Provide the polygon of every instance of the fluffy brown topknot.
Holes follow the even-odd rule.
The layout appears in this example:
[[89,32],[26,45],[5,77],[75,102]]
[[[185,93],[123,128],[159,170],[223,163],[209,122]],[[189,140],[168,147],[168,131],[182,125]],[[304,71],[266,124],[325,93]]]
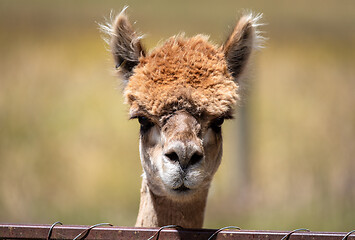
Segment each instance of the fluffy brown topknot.
[[169,39],[161,46],[156,48],[147,56],[141,56],[137,65],[124,90],[125,99],[131,106],[131,112],[141,111],[153,116],[161,116],[183,109],[197,115],[206,114],[214,116],[229,114],[233,109],[238,99],[237,91],[238,87],[228,70],[227,64],[222,49],[209,43],[207,37],[200,35],[190,38],[186,38],[182,36],[176,36]]
[[223,116],[229,117],[239,98],[239,89],[246,71],[250,57],[254,49],[260,48],[264,38],[258,34],[257,28],[260,24],[261,14],[255,15],[251,14],[243,15],[239,20],[224,44],[218,47],[208,42],[208,37],[200,35],[190,38],[182,36],[171,37],[162,46],[158,47],[147,55],[140,41],[142,37],[137,34],[125,14],[126,6],[113,20],[105,25],[101,25],[101,29],[110,37],[106,40],[110,46],[111,52],[115,61],[116,71],[123,83],[126,102],[131,105],[131,116],[134,117],[140,114],[145,114],[155,117],[160,117],[183,109],[195,115]]

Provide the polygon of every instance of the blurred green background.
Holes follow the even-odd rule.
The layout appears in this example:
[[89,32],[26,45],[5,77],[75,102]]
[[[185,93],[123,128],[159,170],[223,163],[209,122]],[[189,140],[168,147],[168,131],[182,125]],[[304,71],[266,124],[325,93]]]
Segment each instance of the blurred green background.
[[141,169],[138,151],[138,122],[128,121],[127,106],[123,105],[119,81],[112,74],[113,63],[99,32],[97,23],[104,22],[112,8],[116,13],[129,4],[128,14],[140,32],[147,34],[143,42],[149,50],[168,37],[184,31],[189,36],[199,33],[209,34],[213,42],[222,44],[243,8],[264,13],[264,22],[269,23],[262,28],[269,39],[264,50],[255,55],[249,88],[250,92],[244,110],[246,123],[240,129],[241,116],[237,115],[235,120],[224,124],[224,155],[222,164],[211,187],[206,215],[205,227],[218,228],[228,225],[235,225],[245,229],[271,229],[289,230],[304,226],[315,231],[347,231],[355,228],[355,6],[354,0],[244,1],[105,1],[38,1],[0,0],[0,222],[50,224],[59,220],[66,224],[94,224],[100,222],[110,222],[115,225],[133,226],[138,209]]

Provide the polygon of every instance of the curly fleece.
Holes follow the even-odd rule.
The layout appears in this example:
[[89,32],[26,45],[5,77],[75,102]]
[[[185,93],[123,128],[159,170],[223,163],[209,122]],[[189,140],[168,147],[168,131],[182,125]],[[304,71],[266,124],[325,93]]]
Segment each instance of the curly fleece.
[[146,57],[142,56],[139,60],[140,62],[134,70],[134,72],[124,90],[125,99],[131,106],[131,112],[142,111],[154,116],[162,116],[178,110],[184,109],[194,114],[206,114],[214,116],[218,116],[230,113],[233,109],[239,97],[237,93],[238,87],[228,70],[224,54],[221,48],[210,44],[207,37],[200,35],[188,39],[181,36],[176,36],[169,39],[161,46],[156,48]]

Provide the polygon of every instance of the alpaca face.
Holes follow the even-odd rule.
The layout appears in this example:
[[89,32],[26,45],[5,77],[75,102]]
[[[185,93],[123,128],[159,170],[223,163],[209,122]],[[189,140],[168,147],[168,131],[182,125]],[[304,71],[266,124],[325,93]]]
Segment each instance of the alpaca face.
[[213,176],[221,162],[222,150],[221,126],[225,118],[231,118],[234,109],[239,99],[239,83],[247,65],[252,50],[262,38],[257,36],[256,26],[261,14],[255,17],[251,15],[243,16],[239,21],[223,46],[217,46],[208,42],[208,37],[200,35],[190,38],[176,36],[169,39],[161,46],[147,54],[141,44],[140,37],[136,34],[123,11],[117,16],[112,25],[102,26],[102,29],[110,35],[109,44],[115,61],[117,73],[123,80],[125,101],[129,104],[131,118],[137,118],[141,126],[140,135],[140,150],[141,160],[144,172],[143,176],[147,181],[150,190],[156,195],[165,196],[177,201],[183,201],[191,199],[201,191],[208,188]]
[[140,135],[140,147],[141,161],[144,171],[143,177],[146,178],[150,190],[156,195],[165,196],[177,201],[191,200],[201,192],[208,189],[213,176],[221,162],[222,148],[221,126],[225,118],[230,118],[238,97],[237,92],[238,87],[228,70],[224,54],[215,47],[207,42],[206,38],[198,36],[190,39],[179,37],[170,39],[162,46],[154,50],[147,56],[140,58],[140,62],[134,70],[125,88],[124,93],[127,101],[130,105],[131,118],[137,118],[141,126]]
[[213,176],[221,162],[222,150],[222,143],[221,126],[223,122],[223,118],[214,118],[207,116],[200,118],[196,117],[184,110],[180,110],[168,116],[163,116],[162,119],[151,119],[142,115],[137,117],[141,125],[140,138],[140,149],[142,165],[144,170],[144,176],[147,180],[150,190],[156,194],[162,196],[167,196],[174,200],[181,201],[187,200],[192,198],[202,190],[206,190],[209,186]]

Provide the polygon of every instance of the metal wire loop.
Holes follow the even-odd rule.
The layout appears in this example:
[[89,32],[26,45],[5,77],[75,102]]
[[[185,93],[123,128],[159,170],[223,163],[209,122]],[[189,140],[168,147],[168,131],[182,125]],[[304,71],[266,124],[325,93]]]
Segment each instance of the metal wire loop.
[[100,224],[93,225],[88,228],[87,229],[83,231],[74,238],[73,240],[76,240],[80,238],[78,237],[83,237],[79,239],[83,239],[86,238],[90,231],[92,229],[96,227],[105,225],[112,226],[113,226],[112,224],[108,223],[98,223]]
[[54,223],[53,223],[50,228],[46,239],[49,240],[50,240],[52,233],[54,227],[59,224],[62,225],[64,225],[60,222],[58,221]]
[[156,240],[160,239],[159,238],[159,235],[162,230],[168,228],[182,229],[184,228],[178,225],[166,225],[168,226],[164,226],[159,229],[156,233],[146,240],[152,240],[156,235]]
[[345,237],[341,240],[347,240],[347,239],[351,234],[355,232],[355,230],[353,230],[349,232],[344,236]]
[[297,229],[292,231],[283,237],[281,240],[288,240],[292,234],[296,232],[303,231],[310,232],[310,230],[308,229],[303,228],[301,229]]
[[220,232],[227,229],[235,229],[240,230],[240,228],[235,226],[226,226],[228,227],[224,227],[219,229],[212,234],[208,239],[208,240],[212,240],[213,238],[214,237]]

